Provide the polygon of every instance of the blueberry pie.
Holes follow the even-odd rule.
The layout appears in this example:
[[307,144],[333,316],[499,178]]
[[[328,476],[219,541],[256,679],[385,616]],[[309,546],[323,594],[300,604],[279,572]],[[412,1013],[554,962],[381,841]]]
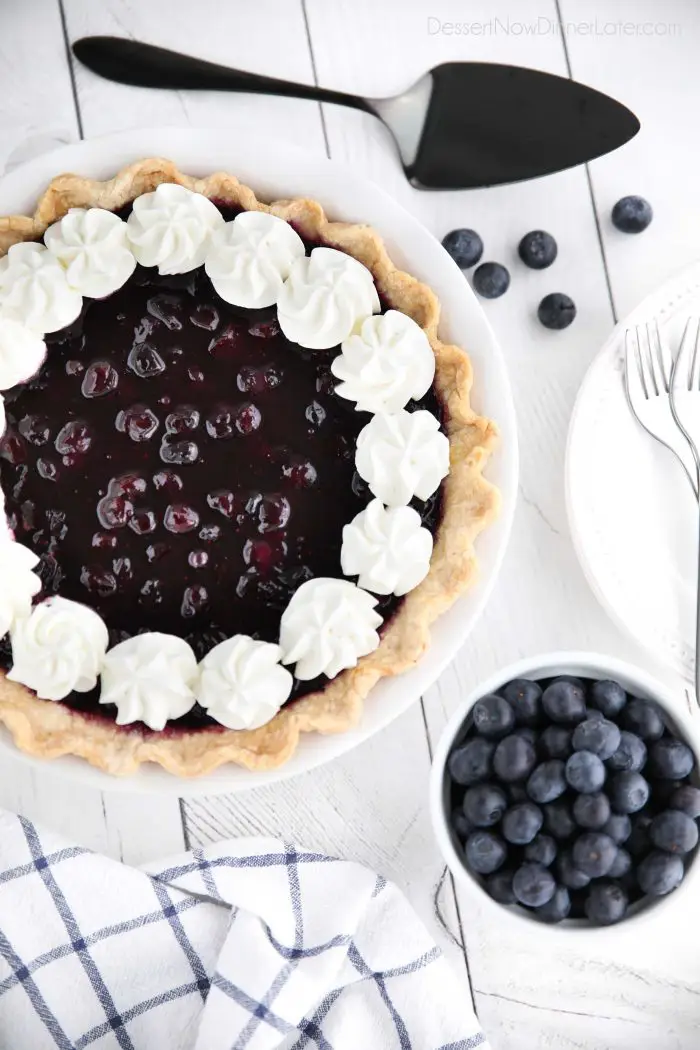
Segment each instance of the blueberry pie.
[[168,160],[140,160],[105,183],[65,174],[49,184],[34,215],[0,218],[0,668],[0,718],[22,750],[44,757],[74,754],[113,774],[127,774],[149,760],[178,775],[196,776],[231,761],[257,770],[279,765],[292,754],[302,731],[340,732],[355,724],[367,695],[379,678],[408,669],[429,645],[429,624],[471,584],[475,574],[474,539],[497,512],[498,494],[482,474],[496,437],[495,425],[470,409],[471,367],[466,353],[437,339],[439,307],[432,290],[393,266],[379,237],[369,226],[328,221],[318,203],[300,198],[264,204],[232,176],[220,173],[199,180],[182,174]]

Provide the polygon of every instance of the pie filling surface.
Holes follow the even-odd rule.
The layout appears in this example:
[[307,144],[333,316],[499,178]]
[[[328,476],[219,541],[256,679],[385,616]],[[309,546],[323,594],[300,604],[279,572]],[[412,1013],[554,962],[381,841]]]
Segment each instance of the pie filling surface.
[[[315,577],[342,578],[340,557],[343,529],[373,498],[354,466],[357,436],[371,417],[337,395],[330,363],[339,350],[306,350],[284,337],[274,307],[251,311],[228,304],[216,294],[202,267],[174,277],[140,266],[120,289],[103,299],[85,299],[80,318],[68,328],[47,336],[48,354],[37,376],[5,394],[7,428],[0,442],[0,485],[4,491],[8,522],[18,541],[39,555],[42,589],[35,602],[56,594],[88,605],[104,619],[112,645],[145,631],[158,631],[186,638],[199,660],[223,640],[241,633],[270,643],[278,640],[281,614],[300,585]],[[113,720],[117,708],[99,703],[99,686],[88,692],[73,692],[61,702],[82,712]],[[187,715],[169,723],[165,731],[221,726],[197,703]],[[435,533],[441,514],[440,490],[427,500],[412,500],[424,526]],[[424,407],[442,419],[443,408],[433,387],[421,401],[408,403],[408,411]],[[386,628],[403,598],[379,597],[377,608]],[[294,681],[290,702],[324,686],[324,676],[311,681]],[[10,668],[11,654],[8,637],[0,654],[2,666]],[[220,207],[227,220],[237,212]]]

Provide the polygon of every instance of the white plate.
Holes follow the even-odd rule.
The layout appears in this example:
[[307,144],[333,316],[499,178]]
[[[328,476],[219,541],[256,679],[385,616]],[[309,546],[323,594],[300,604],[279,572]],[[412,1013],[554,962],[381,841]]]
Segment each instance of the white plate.
[[624,391],[623,346],[625,329],[656,316],[672,350],[677,349],[687,315],[700,313],[700,265],[693,265],[643,301],[614,331],[592,364],[580,389],[570,425],[566,467],[567,506],[573,541],[585,573],[595,593],[613,618],[651,654],[692,682],[694,676],[695,592],[697,573],[697,510],[690,485],[675,457],[645,432],[632,416]]
[[[82,142],[43,156],[12,172],[0,181],[0,214],[31,213],[39,192],[54,175],[67,171],[107,178],[125,164],[154,153],[171,158],[186,172],[200,176],[219,169],[230,171],[254,188],[263,199],[301,195],[319,199],[331,217],[370,222],[384,237],[393,260],[433,286],[443,304],[442,338],[470,348],[476,380],[473,400],[477,409],[498,421],[502,443],[487,472],[504,495],[501,519],[478,540],[481,572],[477,586],[434,625],[432,647],[416,667],[402,676],[382,681],[369,696],[361,722],[353,731],[336,736],[304,735],[297,752],[285,766],[271,772],[255,773],[233,766],[222,767],[213,774],[193,781],[179,779],[150,764],[131,778],[114,777],[93,768],[80,759],[66,757],[47,763],[29,758],[36,768],[59,771],[101,788],[188,795],[235,791],[287,778],[334,759],[385,727],[419,698],[460,649],[482,611],[500,568],[510,531],[517,489],[518,460],[515,415],[504,361],[488,323],[465,279],[437,241],[409,214],[381,190],[335,162],[314,158],[283,143],[260,145],[230,129],[222,131],[170,129],[130,132]],[[6,732],[0,738],[0,745],[18,754]]]

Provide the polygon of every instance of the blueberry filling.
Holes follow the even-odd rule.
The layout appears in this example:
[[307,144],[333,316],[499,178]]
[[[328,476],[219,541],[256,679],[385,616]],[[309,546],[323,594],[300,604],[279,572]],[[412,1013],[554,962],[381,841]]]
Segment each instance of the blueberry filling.
[[[289,342],[280,331],[274,308],[252,311],[231,307],[216,296],[202,269],[177,277],[162,277],[154,270],[138,267],[125,286],[104,300],[87,300],[76,324],[47,338],[48,357],[35,379],[6,393],[7,430],[0,441],[0,485],[5,493],[7,517],[18,541],[40,554],[43,588],[36,600],[55,594],[87,604],[104,618],[112,644],[146,630],[186,637],[200,660],[215,644],[239,632],[276,643],[281,613],[304,580],[319,576],[342,578],[340,559],[343,526],[366,506],[372,495],[354,470],[355,438],[371,417],[335,395],[330,363],[339,350],[309,351]],[[113,720],[117,709],[98,705],[99,687],[88,694],[72,693],[64,702],[71,708]],[[413,501],[425,526],[434,533],[440,520],[440,491],[427,502]],[[218,725],[197,705],[165,731]],[[442,409],[433,390],[407,408],[426,408],[441,418]],[[378,600],[385,627],[403,600],[392,596]],[[292,701],[324,685],[326,678],[295,683]],[[10,666],[9,639],[0,644],[0,666]],[[228,220],[236,211],[222,208]]]

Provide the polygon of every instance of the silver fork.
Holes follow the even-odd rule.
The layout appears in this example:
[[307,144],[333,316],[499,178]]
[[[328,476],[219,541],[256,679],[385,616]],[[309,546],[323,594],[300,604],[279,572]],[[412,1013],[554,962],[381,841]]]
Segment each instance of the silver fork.
[[625,383],[627,395],[633,413],[642,427],[653,437],[672,452],[682,465],[696,498],[698,498],[698,469],[686,435],[679,427],[671,407],[670,390],[673,365],[670,350],[660,331],[657,320],[653,319],[625,332]]
[[[670,389],[670,404],[675,421],[686,440],[693,455],[696,479],[700,482],[700,319],[689,317],[686,323],[678,354],[672,366]],[[698,580],[697,584],[695,686],[697,704],[700,705],[700,535],[698,545]]]

